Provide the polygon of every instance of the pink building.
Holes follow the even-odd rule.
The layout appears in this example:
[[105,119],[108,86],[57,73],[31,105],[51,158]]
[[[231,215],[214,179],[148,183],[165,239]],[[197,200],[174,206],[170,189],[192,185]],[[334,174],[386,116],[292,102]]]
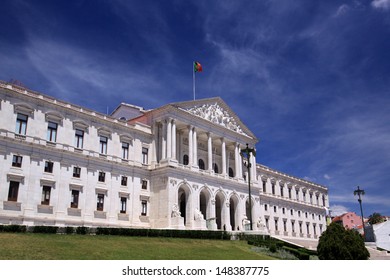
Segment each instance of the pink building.
[[332,222],[339,223],[345,227],[347,229],[357,229],[362,228],[362,221],[361,216],[355,215],[357,214],[353,212],[349,212],[339,216],[333,218]]

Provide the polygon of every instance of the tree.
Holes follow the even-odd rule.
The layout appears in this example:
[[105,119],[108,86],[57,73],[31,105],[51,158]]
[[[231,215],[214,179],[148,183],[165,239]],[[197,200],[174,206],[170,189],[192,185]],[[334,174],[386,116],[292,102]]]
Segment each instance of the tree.
[[373,214],[369,216],[369,220],[368,221],[371,225],[383,222],[384,220],[381,214],[376,212],[373,213]]
[[364,240],[362,236],[355,230],[346,229],[341,225],[337,223],[331,223],[326,230],[321,236],[317,247],[317,251],[319,259],[324,260],[365,260],[369,258],[369,253],[365,246]]

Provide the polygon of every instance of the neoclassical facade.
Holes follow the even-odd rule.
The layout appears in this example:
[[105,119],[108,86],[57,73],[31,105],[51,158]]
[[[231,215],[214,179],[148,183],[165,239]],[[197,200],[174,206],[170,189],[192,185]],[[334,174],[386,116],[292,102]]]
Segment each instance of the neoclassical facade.
[[[250,154],[250,168],[243,164],[241,152],[247,145],[254,147],[258,140],[221,98],[213,98],[168,104],[156,109],[148,110],[129,104],[120,104],[111,115],[106,115],[14,85],[0,81],[0,224],[131,227],[241,231],[249,230],[249,219],[251,214],[253,231],[288,237],[306,239],[316,239],[326,229],[325,208],[329,205],[327,187],[291,176],[256,163],[256,156],[261,158],[261,154]],[[251,177],[251,201],[249,201],[248,181]]]

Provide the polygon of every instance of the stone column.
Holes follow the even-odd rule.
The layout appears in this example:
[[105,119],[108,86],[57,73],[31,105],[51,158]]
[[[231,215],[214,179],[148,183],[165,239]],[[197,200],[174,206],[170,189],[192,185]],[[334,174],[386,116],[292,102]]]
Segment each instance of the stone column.
[[212,171],[212,140],[211,133],[209,132],[207,133],[208,139],[208,171]]
[[252,152],[251,157],[251,179],[253,182],[257,181],[256,162],[256,158]]
[[239,161],[239,165],[238,163],[239,168],[238,170],[239,174],[239,178],[241,178],[242,180],[243,176],[243,160],[241,155],[240,154],[241,150],[240,149],[240,144],[238,144]]
[[239,144],[237,143],[235,143],[235,150],[234,148],[235,154],[235,178],[239,178],[240,177],[239,170],[240,159],[239,148]]
[[[222,228],[225,223],[226,227],[226,230],[231,232],[232,228],[230,221],[230,205],[229,201],[225,201],[223,204],[223,207],[225,207],[225,211],[221,213],[224,217],[224,219],[222,219]],[[226,166],[225,164],[225,168],[226,170]]]
[[171,143],[172,141],[171,155],[172,159],[177,160],[176,155],[176,149],[177,151],[176,142],[176,121],[174,120],[172,120],[172,129],[171,127],[172,132],[172,136]]
[[198,165],[197,144],[197,132],[195,128],[193,128],[193,164],[191,164],[195,167],[199,166]]
[[221,137],[222,147],[222,175],[226,175],[226,145],[225,140],[226,139],[222,138]]
[[161,158],[162,160],[166,159],[167,155],[166,154],[166,123],[164,122],[162,122],[162,133],[161,150]]
[[170,159],[172,155],[172,122],[170,118],[166,121],[167,125],[167,129],[166,133],[167,137],[167,144],[166,142],[167,150],[167,158]]
[[189,164],[187,165],[192,166],[193,162],[193,126],[189,125],[191,126],[188,126],[188,144],[189,152],[188,150]]

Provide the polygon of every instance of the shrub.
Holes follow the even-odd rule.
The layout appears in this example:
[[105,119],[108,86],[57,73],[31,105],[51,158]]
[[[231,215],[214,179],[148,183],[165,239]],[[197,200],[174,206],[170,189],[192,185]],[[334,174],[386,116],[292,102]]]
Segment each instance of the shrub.
[[80,226],[82,227],[77,227],[76,229],[76,233],[79,234],[84,235],[88,233],[89,233],[89,231],[87,227]]
[[34,226],[33,231],[33,233],[43,233],[56,234],[58,229],[58,227],[50,226]]
[[74,227],[69,227],[69,226],[65,228],[65,233],[68,234],[73,234],[75,231]]
[[27,228],[26,226],[20,225],[0,225],[0,232],[26,232]]
[[363,238],[357,231],[353,230],[347,230],[342,226],[336,223],[331,223],[327,228],[325,232],[321,236],[317,248],[318,256],[320,260],[365,260],[369,258],[369,253],[365,246]]

